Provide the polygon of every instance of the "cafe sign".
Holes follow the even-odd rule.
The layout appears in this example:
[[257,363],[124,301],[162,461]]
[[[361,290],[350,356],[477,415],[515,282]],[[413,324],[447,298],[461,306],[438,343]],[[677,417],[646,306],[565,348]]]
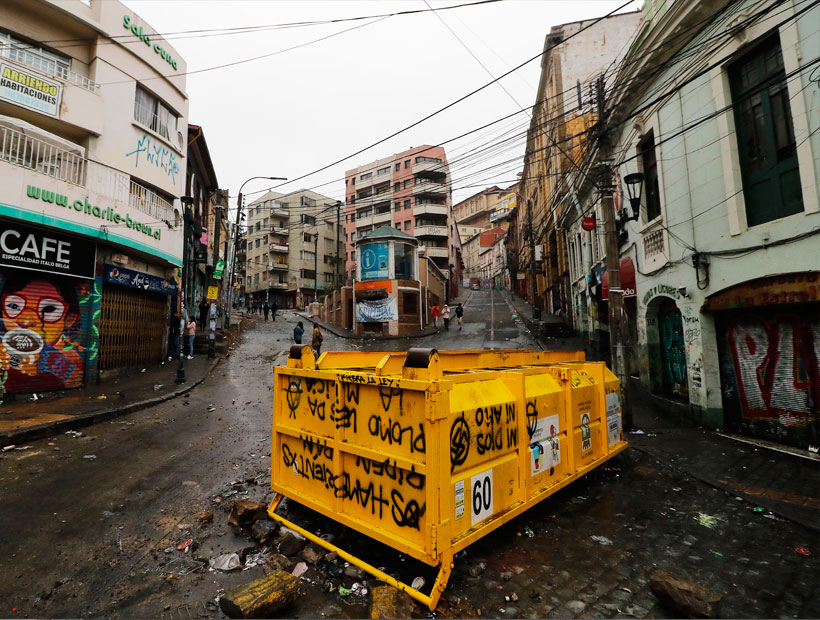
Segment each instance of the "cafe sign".
[[0,266],[91,279],[95,278],[96,245],[86,240],[57,233],[50,230],[34,228],[10,221],[0,221]]

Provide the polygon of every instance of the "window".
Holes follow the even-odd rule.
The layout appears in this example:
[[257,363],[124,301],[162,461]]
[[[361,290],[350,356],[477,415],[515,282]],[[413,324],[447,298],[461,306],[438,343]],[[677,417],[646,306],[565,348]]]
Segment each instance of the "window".
[[395,164],[395,171],[400,171],[401,167],[401,163],[400,162]]
[[301,276],[304,278],[311,279],[315,279],[315,271],[310,269],[302,269],[301,272]]
[[411,167],[411,160],[405,160],[404,164],[404,168],[407,169]]
[[68,79],[70,66],[70,59],[33,46],[8,34],[0,32],[0,56],[6,57],[48,74],[64,79]]
[[323,264],[333,264],[334,262],[334,257],[327,254],[323,256]]
[[260,246],[260,239],[257,238],[255,241],[255,248],[259,248]]
[[325,272],[323,275],[324,275],[324,281],[327,283],[332,283],[334,278],[334,274]]
[[394,203],[394,211],[400,211],[401,209],[401,201],[398,201]]
[[404,230],[409,230],[410,228],[411,222],[410,220],[406,220],[404,223]]
[[654,135],[651,130],[648,135],[642,140],[639,146],[644,177],[644,191],[646,211],[645,219],[649,222],[660,216],[661,212],[658,176],[657,163],[654,139]]
[[170,140],[172,133],[177,130],[177,115],[165,104],[157,98],[137,85],[136,92],[134,114],[134,120],[154,131],[163,137]]
[[303,233],[303,241],[305,242],[312,243],[313,241],[313,237],[314,236],[309,233]]
[[401,190],[401,182],[395,182],[393,187],[394,191],[398,191]]
[[372,177],[372,172],[368,172],[360,175],[360,179],[363,180],[364,180],[368,179]]
[[301,206],[315,206],[316,202],[315,200],[310,198],[306,196],[301,196],[300,201]]
[[300,258],[303,260],[308,260],[313,261],[316,255],[314,252],[306,250],[301,250],[300,253]]
[[417,157],[416,158],[416,163],[428,162],[435,163],[440,163],[443,161],[439,158],[436,158],[421,156]]
[[735,105],[735,119],[747,220],[749,227],[804,211],[792,118],[779,37],[774,36],[757,46],[729,68],[732,98]]
[[327,229],[332,231],[334,227],[333,223],[328,221],[327,223],[326,221],[326,227]]
[[257,221],[255,224],[255,231],[258,232],[261,230],[261,223]]
[[301,223],[309,225],[315,225],[316,221],[315,217],[310,215],[302,214],[301,217]]
[[403,187],[406,189],[410,187],[412,183],[412,179],[407,179],[403,181]]
[[377,175],[381,175],[389,173],[390,169],[390,168],[388,165],[387,167],[383,167],[378,169],[377,171]]
[[400,279],[405,279],[410,280],[415,279],[415,271],[414,267],[415,259],[415,246],[411,244],[407,243],[396,242],[394,246],[394,262],[395,278]]
[[407,210],[411,208],[411,199],[410,201],[409,199],[404,201],[404,209]]
[[360,210],[357,214],[357,219],[362,219],[371,215],[372,211],[369,207],[366,209]]

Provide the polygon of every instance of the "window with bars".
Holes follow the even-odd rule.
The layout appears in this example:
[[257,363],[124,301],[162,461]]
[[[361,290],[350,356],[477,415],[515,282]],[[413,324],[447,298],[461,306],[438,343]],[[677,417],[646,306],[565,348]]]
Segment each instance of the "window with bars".
[[748,226],[753,226],[804,211],[792,117],[781,48],[777,35],[766,39],[728,68],[735,115],[741,173]]

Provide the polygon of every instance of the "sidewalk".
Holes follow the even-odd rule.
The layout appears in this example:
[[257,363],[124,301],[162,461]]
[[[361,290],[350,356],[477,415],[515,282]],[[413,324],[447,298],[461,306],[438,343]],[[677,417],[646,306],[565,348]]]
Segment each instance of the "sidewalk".
[[[317,323],[321,328],[339,337],[351,339],[395,340],[401,339],[430,336],[440,332],[431,326],[426,327],[420,334],[383,336],[372,334],[358,335],[347,329],[327,322],[320,318],[310,316],[308,312],[301,310],[292,309],[291,312],[309,321]],[[465,293],[453,299],[450,305],[452,312],[451,317],[455,317],[454,311],[455,307],[458,303],[464,304],[471,294],[468,289]]]
[[[624,431],[631,448],[670,465],[683,474],[749,502],[774,516],[784,518],[820,533],[820,457],[811,454],[801,455],[792,453],[785,447],[740,436],[734,438],[717,432],[695,427],[671,413],[661,402],[651,397],[638,383],[630,384],[633,428]],[[569,347],[585,348],[578,338],[539,338],[546,349]],[[505,292],[511,304],[528,326],[532,321],[531,307],[524,300]],[[594,359],[587,349],[587,359]]]
[[3,402],[0,406],[0,443],[5,446],[93,424],[103,420],[158,404],[187,392],[203,381],[208,374],[217,364],[220,358],[208,359],[206,355],[196,355],[193,360],[184,359],[185,383],[175,384],[178,364],[176,360],[122,374],[117,377],[89,385],[81,389],[38,394],[36,400],[31,396],[24,400]]

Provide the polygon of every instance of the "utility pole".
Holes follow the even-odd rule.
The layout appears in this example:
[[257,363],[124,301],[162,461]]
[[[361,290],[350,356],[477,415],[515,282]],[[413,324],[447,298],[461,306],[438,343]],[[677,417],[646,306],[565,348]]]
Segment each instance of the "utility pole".
[[541,320],[541,311],[537,304],[537,287],[536,280],[535,257],[535,246],[534,231],[532,223],[531,200],[527,200],[527,214],[529,234],[530,266],[531,275],[533,300],[532,311],[532,316],[533,320]]
[[314,235],[314,302],[318,302],[318,247],[319,227],[317,222],[316,231]]
[[335,283],[341,287],[340,274],[340,266],[341,262],[340,253],[340,212],[342,204],[341,201],[336,201],[336,250],[335,273],[334,272]]
[[[631,426],[632,418],[627,391],[626,358],[628,354],[627,334],[620,269],[620,260],[614,201],[613,168],[611,160],[604,160],[600,168],[601,197],[604,225],[606,260],[606,268],[608,275],[608,292],[611,366],[620,383],[622,400],[621,405],[625,426]],[[604,151],[608,145],[604,141],[606,124],[605,85],[603,75],[597,79],[596,94],[598,113],[598,127],[597,136],[600,143],[599,152]]]

